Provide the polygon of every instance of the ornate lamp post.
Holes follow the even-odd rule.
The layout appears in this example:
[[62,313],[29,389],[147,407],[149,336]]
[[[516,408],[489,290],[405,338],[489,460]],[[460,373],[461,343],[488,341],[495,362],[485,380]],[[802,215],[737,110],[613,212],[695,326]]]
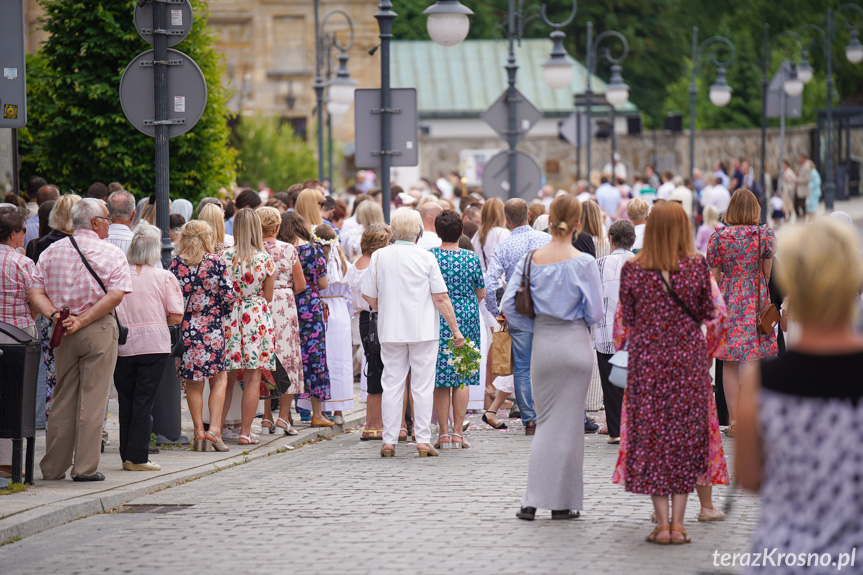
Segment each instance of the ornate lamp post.
[[[350,78],[347,69],[348,58],[346,51],[350,49],[354,40],[353,22],[345,11],[337,9],[329,11],[320,23],[319,16],[319,0],[314,0],[315,30],[316,60],[316,74],[314,84],[317,100],[318,180],[322,182],[325,178],[324,165],[324,120],[323,115],[325,102],[324,90],[328,88],[328,100],[336,105],[349,106],[353,101],[353,92],[356,86],[356,82]],[[332,16],[340,16],[347,22],[351,38],[347,44],[341,43],[336,32],[328,33],[324,29]],[[326,63],[329,77],[329,62],[332,47],[336,47],[340,53],[339,58],[340,66],[335,79],[326,82],[322,74],[322,69]],[[331,132],[331,117],[332,113],[328,108],[328,116],[327,127]],[[329,172],[332,174],[332,165]],[[332,187],[332,178],[329,183]],[[330,165],[332,160],[330,155]]]
[[730,50],[730,55],[724,60],[720,59],[717,54],[718,50],[714,49],[712,55],[712,63],[717,69],[717,78],[715,82],[710,88],[709,96],[711,103],[719,107],[725,107],[731,100],[732,90],[725,80],[726,67],[733,62],[735,55],[735,49],[730,40],[721,36],[714,36],[707,39],[699,45],[698,40],[698,28],[693,26],[692,57],[692,71],[689,91],[690,99],[690,181],[694,181],[694,157],[697,89],[696,79],[700,69],[700,60],[709,46],[723,44]]

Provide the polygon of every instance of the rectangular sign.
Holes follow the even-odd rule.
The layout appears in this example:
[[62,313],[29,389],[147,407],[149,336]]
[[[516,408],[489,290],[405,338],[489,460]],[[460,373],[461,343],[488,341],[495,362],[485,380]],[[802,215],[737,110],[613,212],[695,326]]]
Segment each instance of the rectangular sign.
[[[418,162],[418,134],[419,130],[417,106],[417,94],[415,88],[393,88],[391,92],[391,108],[397,112],[392,114],[392,147],[392,167],[416,166]],[[356,89],[355,94],[355,131],[356,137],[355,165],[359,168],[379,168],[381,164],[381,112],[380,89]]]
[[26,85],[25,62],[25,35],[23,9],[23,0],[0,0],[0,67],[4,75],[0,79],[0,128],[23,128],[26,124]]

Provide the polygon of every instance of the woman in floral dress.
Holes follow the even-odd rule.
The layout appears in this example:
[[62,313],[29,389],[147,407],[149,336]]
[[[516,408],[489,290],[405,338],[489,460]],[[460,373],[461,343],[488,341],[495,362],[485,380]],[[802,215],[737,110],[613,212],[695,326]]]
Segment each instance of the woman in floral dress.
[[305,219],[295,212],[287,212],[282,215],[282,222],[277,239],[291,244],[296,248],[303,270],[306,282],[306,291],[296,295],[296,303],[298,312],[303,365],[304,391],[300,398],[311,400],[312,410],[311,426],[316,427],[331,427],[335,425],[323,416],[321,402],[330,399],[330,383],[326,357],[326,326],[323,303],[318,291],[327,287],[327,263],[321,247],[311,242],[310,229]]
[[[462,250],[457,246],[463,230],[463,224],[460,216],[452,210],[445,210],[435,218],[435,230],[442,242],[442,246],[430,250],[438,261],[457,320],[459,327],[466,339],[480,346],[480,330],[479,303],[485,296],[485,287],[482,270],[478,256],[472,250]],[[434,406],[440,429],[437,447],[467,448],[471,445],[464,440],[461,431],[461,423],[464,419],[469,397],[469,386],[479,385],[479,373],[464,378],[456,373],[455,368],[447,363],[451,356],[447,347],[453,333],[444,319],[440,316],[440,340],[437,360],[434,396]],[[454,423],[453,434],[449,433],[448,424],[451,405]]]
[[[222,447],[221,426],[226,389],[226,365],[223,321],[231,312],[235,299],[233,287],[228,279],[227,269],[223,258],[213,253],[213,231],[206,222],[194,220],[184,225],[177,248],[177,255],[167,269],[177,277],[184,299],[184,317],[181,329],[185,350],[182,357],[176,360],[178,378],[185,380],[186,396],[195,431],[195,447],[211,450],[210,443]],[[209,379],[210,393],[208,403],[210,418],[209,432],[205,433],[203,419],[203,392],[205,379]]]
[[[683,526],[687,497],[707,469],[710,443],[707,382],[709,378],[707,343],[700,326],[712,317],[714,310],[708,269],[704,258],[695,252],[687,216],[679,204],[667,202],[654,207],[645,230],[644,247],[636,257],[625,264],[622,270],[619,305],[622,326],[632,330],[628,340],[629,362],[627,385],[624,396],[626,441],[621,443],[626,491],[651,496],[658,524],[646,540],[655,543],[685,543],[691,541]],[[673,504],[669,511],[669,496]]]
[[[281,397],[278,420],[273,422],[269,413],[269,402],[265,403],[264,423],[269,423],[273,431],[277,428],[283,430],[286,435],[298,435],[291,424],[290,409],[294,395],[303,392],[303,366],[299,330],[299,323],[295,295],[303,292],[307,287],[296,249],[292,245],[275,239],[282,222],[279,210],[271,207],[262,207],[257,209],[262,222],[264,248],[273,259],[276,265],[274,292],[271,308],[273,321],[276,359],[276,378],[288,378],[289,384]],[[284,389],[284,385],[278,385],[278,389]]]
[[[760,206],[753,193],[746,189],[735,191],[724,217],[727,227],[717,230],[710,239],[707,252],[707,262],[718,282],[729,311],[729,339],[726,352],[717,358],[723,361],[723,384],[729,415],[729,427],[725,433],[730,437],[734,435],[739,391],[739,367],[741,363],[755,361],[778,353],[776,334],[760,335],[756,327],[758,308],[758,285],[760,276],[762,307],[770,302],[767,285],[770,278],[774,248],[774,234],[770,227],[757,225],[760,220]],[[762,249],[759,254],[759,234]]]
[[261,394],[262,370],[276,371],[273,335],[273,322],[269,306],[273,298],[275,262],[263,249],[261,221],[256,212],[248,207],[235,213],[234,228],[235,246],[226,250],[223,255],[236,296],[237,301],[225,323],[226,356],[227,370],[243,373],[242,419],[239,445],[256,444],[258,440],[251,432],[251,426]]

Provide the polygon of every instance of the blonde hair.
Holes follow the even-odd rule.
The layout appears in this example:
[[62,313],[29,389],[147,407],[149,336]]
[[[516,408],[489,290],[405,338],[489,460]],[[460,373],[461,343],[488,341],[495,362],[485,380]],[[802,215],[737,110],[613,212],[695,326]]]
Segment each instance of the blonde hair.
[[782,263],[776,267],[776,280],[787,295],[788,303],[797,322],[829,328],[849,327],[854,320],[859,298],[859,291],[863,281],[863,267],[857,248],[859,240],[852,227],[830,218],[820,218],[809,224],[788,226],[779,232],[777,257]]
[[313,238],[317,244],[321,246],[326,260],[329,261],[333,244],[337,250],[337,255],[341,265],[341,271],[343,276],[347,271],[348,261],[341,249],[336,232],[329,224],[320,224],[314,230]]
[[356,214],[356,221],[363,226],[364,229],[374,224],[381,224],[385,223],[383,212],[381,207],[375,202],[364,201],[357,207]]
[[680,258],[695,254],[693,238],[689,226],[689,220],[682,206],[676,202],[663,202],[654,205],[646,225],[643,248],[636,257],[642,269],[669,271],[678,271]]
[[152,225],[157,225],[157,215],[156,204],[149,204],[143,208],[142,213],[141,220],[146,222]]
[[479,235],[480,245],[484,247],[488,235],[493,228],[498,227],[505,227],[506,223],[503,202],[497,198],[490,198],[483,206],[481,212],[481,224],[479,228]]
[[395,239],[404,241],[415,242],[423,227],[421,216],[418,211],[405,207],[397,209],[392,216],[391,227]]
[[713,205],[709,205],[704,208],[703,216],[704,224],[710,228],[716,228],[719,224],[719,213],[717,208]]
[[81,200],[80,196],[73,194],[68,194],[60,197],[56,202],[49,215],[49,227],[55,230],[62,231],[71,231],[73,227],[72,220],[72,207]]
[[536,199],[536,200],[531,201],[528,207],[528,224],[532,226],[537,217],[546,214],[546,209],[544,204],[540,200]]
[[628,202],[626,209],[628,218],[632,221],[641,221],[646,219],[650,209],[649,204],[641,198],[634,198]]
[[214,252],[213,232],[208,222],[200,220],[193,220],[184,225],[181,232],[179,241],[176,250],[177,254],[186,264],[195,265],[200,263],[206,254],[210,254]]
[[316,189],[306,188],[299,194],[295,203],[295,211],[300,215],[313,227],[320,225],[323,221],[320,210],[320,203],[324,201],[324,196]]
[[253,209],[249,208],[244,208],[237,211],[234,217],[234,234],[236,255],[235,264],[239,262],[245,263],[253,261],[257,251],[264,251],[263,247],[261,219]]
[[549,212],[549,232],[554,236],[571,236],[578,228],[580,224],[582,212],[582,206],[580,201],[572,195],[564,195],[554,198],[550,206]]
[[604,238],[604,229],[601,210],[598,204],[594,200],[589,200],[582,205],[582,211],[580,221],[582,230],[589,235],[598,238],[601,242]]
[[364,256],[370,256],[379,249],[388,246],[392,237],[392,233],[388,225],[382,224],[371,224],[363,233],[361,239],[361,251]]
[[223,243],[225,238],[224,213],[219,205],[215,203],[209,203],[202,208],[199,213],[199,219],[208,223],[213,231],[214,239],[214,243]]
[[262,237],[275,237],[278,231],[282,221],[281,217],[281,213],[276,207],[258,207],[256,211],[261,221],[262,233]]

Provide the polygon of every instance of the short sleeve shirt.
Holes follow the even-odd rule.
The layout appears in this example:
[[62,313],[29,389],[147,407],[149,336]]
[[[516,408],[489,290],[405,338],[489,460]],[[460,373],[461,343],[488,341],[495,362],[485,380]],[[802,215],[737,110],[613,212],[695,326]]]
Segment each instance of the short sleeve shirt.
[[448,292],[436,258],[428,251],[416,245],[405,242],[398,243],[378,250],[373,254],[362,284],[362,294],[378,300],[378,333],[381,343],[409,343],[439,340],[439,315],[432,298],[432,294]]

